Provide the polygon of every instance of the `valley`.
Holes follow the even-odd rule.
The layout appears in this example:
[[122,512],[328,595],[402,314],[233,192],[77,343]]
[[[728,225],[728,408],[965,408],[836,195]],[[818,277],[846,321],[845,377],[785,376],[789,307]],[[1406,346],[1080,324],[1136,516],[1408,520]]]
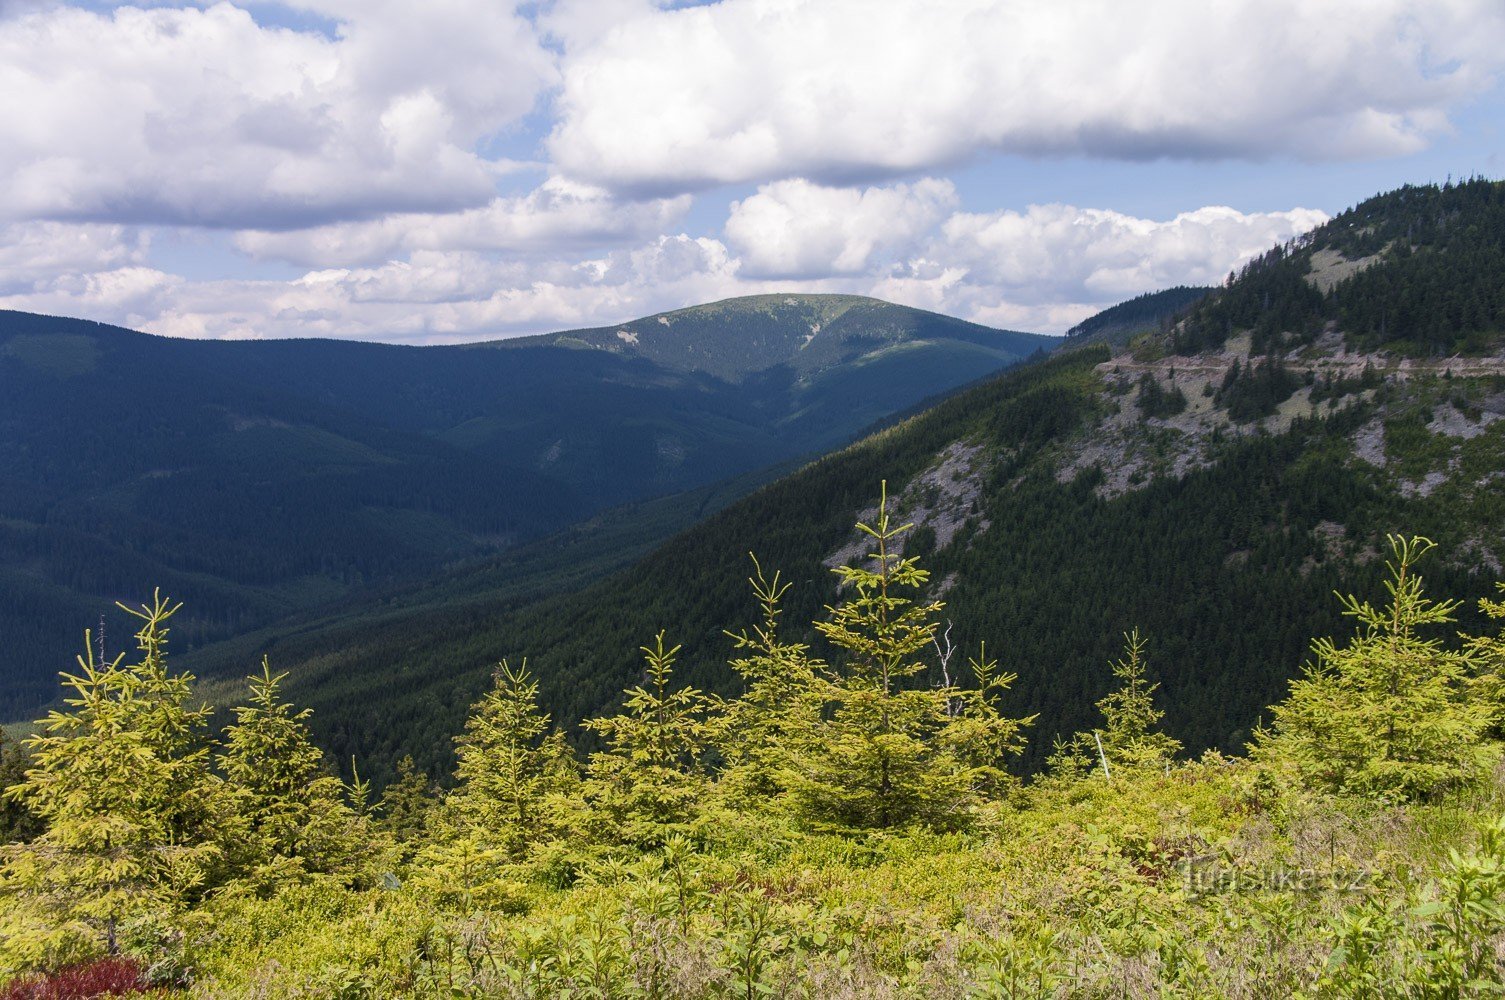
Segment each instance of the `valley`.
[[[1379,977],[1400,989],[1441,976],[1434,947],[1385,948],[1356,970],[1343,935],[1373,907],[1408,907],[1387,932],[1406,940],[1440,940],[1427,900],[1442,892],[1499,893],[1469,874],[1498,865],[1500,667],[1496,594],[1505,547],[1505,342],[1464,325],[1449,339],[1355,337],[1338,316],[1349,281],[1402,278],[1417,263],[1385,255],[1344,271],[1341,250],[1355,216],[1383,230],[1384,195],[1258,261],[1221,291],[1150,297],[1055,351],[905,412],[824,455],[605,510],[568,529],[372,592],[362,590],[173,654],[209,703],[242,703],[246,662],[268,659],[215,753],[227,775],[264,727],[304,769],[288,806],[311,833],[289,861],[272,830],[223,854],[228,888],[193,906],[225,927],[264,920],[271,938],[219,931],[193,947],[150,945],[229,989],[290,990],[385,935],[396,944],[352,973],[363,984],[464,982],[466,995],[493,996],[506,976],[543,996],[603,977],[663,977],[665,995],[718,996],[737,935],[777,926],[781,941],[746,978],[776,992],[829,974],[866,995],[899,982],[910,996],[946,993],[942,983],[1033,983],[1034,996],[1110,991],[1140,975],[1197,996],[1256,995]],[[1407,194],[1460,221],[1448,238],[1468,244],[1494,216],[1460,212],[1505,191],[1471,186]],[[1225,880],[1283,879],[1284,866],[1355,874],[1354,896],[1271,887],[1225,895]],[[570,354],[617,363],[636,350],[663,351],[647,326],[575,336]],[[165,605],[144,608],[144,664],[70,681],[85,693],[116,682],[173,684],[150,657]],[[1149,911],[1166,947],[1205,957],[1192,968],[1101,927],[1100,916],[1137,926]],[[1258,311],[1283,318],[1227,331],[1226,313],[1253,299],[1246,286],[1293,289]],[[1280,943],[1213,922],[1279,909]],[[623,950],[641,926],[673,944],[662,960]],[[1483,916],[1460,933],[1479,956],[1505,928]],[[1347,275],[1310,300],[1309,257]],[[75,345],[43,356],[68,371],[92,357]],[[253,851],[273,852],[282,875],[244,866]],[[450,950],[463,941],[489,964],[469,967]],[[239,889],[264,878],[281,887],[265,900]],[[188,686],[154,704],[186,712]],[[578,952],[580,928],[605,951]],[[346,837],[376,846],[355,861]],[[352,767],[319,772],[323,753]],[[270,945],[277,968],[255,964]]]
[[[517,595],[525,578],[538,598],[575,570],[562,554],[555,573],[542,565],[553,548],[528,545],[604,514],[613,527],[612,566],[692,522],[705,505],[756,474],[842,444],[871,425],[1054,345],[1054,339],[994,330],[869,299],[786,296],[775,302],[754,298],[650,317],[637,325],[676,331],[671,351],[647,354],[558,346],[576,335],[460,347],[408,348],[323,341],[208,343],[154,337],[80,321],[0,312],[0,608],[10,639],[0,659],[0,720],[21,719],[46,701],[83,628],[103,624],[110,647],[129,632],[114,603],[135,599],[144,579],[184,598],[192,609],[177,628],[186,651],[274,627],[356,606],[378,607],[402,590],[445,591],[439,578],[489,573],[487,586]],[[822,346],[802,352],[804,335],[825,320]],[[605,513],[647,503],[640,513]]]
[[[317,732],[340,753],[380,763],[411,753],[425,769],[441,773],[465,704],[484,689],[491,661],[529,657],[549,710],[566,723],[605,711],[634,672],[633,648],[671,622],[688,682],[729,696],[734,690],[721,629],[749,611],[740,588],[748,551],[792,581],[791,616],[806,622],[837,597],[829,568],[861,554],[849,525],[874,511],[884,479],[900,513],[919,527],[904,549],[926,559],[959,645],[1000,644],[1020,678],[1011,697],[1020,713],[1039,713],[1041,734],[1021,760],[1028,770],[1042,767],[1053,735],[1085,726],[1120,632],[1137,625],[1155,642],[1155,668],[1168,696],[1167,727],[1190,749],[1237,750],[1303,663],[1311,635],[1343,629],[1342,615],[1325,596],[1377,585],[1384,534],[1404,525],[1441,543],[1429,580],[1462,599],[1488,596],[1505,542],[1491,471],[1505,466],[1505,425],[1494,421],[1500,355],[1415,357],[1402,348],[1356,346],[1322,323],[1272,351],[1249,332],[1178,354],[1180,333],[1156,322],[1131,345],[1094,344],[1031,365],[963,393],[755,491],[613,576],[533,604],[480,600],[462,614],[431,608],[383,628],[350,623],[263,647],[294,670],[294,691],[316,708]],[[1143,383],[1147,375],[1165,397],[1178,388],[1184,408],[1169,414]],[[1464,603],[1465,622],[1479,624],[1471,604]]]
[[0,989],[4,1000],[1498,1000],[1505,985],[1505,0],[1145,0],[438,0],[0,0]]

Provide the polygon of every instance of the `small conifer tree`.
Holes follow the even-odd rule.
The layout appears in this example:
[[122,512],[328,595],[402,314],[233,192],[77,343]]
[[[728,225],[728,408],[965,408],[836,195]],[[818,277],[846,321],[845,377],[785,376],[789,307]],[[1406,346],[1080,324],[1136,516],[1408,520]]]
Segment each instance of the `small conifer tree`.
[[781,600],[791,585],[781,582],[777,571],[770,580],[753,557],[754,575],[748,580],[761,610],[761,622],[750,630],[727,634],[740,654],[729,663],[743,681],[744,691],[737,700],[717,703],[720,711],[712,722],[712,740],[725,765],[717,784],[732,802],[746,804],[775,797],[786,791],[791,749],[819,725],[820,703],[815,691],[815,669],[807,645],[785,642],[780,636]]
[[457,738],[457,787],[447,801],[453,824],[481,833],[513,860],[520,859],[530,846],[561,833],[578,780],[576,764],[562,731],[551,730],[550,717],[538,709],[538,684],[525,667],[514,669],[504,660],[494,674],[494,685],[467,721],[465,734]]
[[1015,780],[1006,769],[1006,761],[1022,753],[1026,745],[1024,730],[1036,720],[1034,715],[1021,719],[1004,716],[997,702],[1017,678],[1017,673],[1000,671],[997,661],[988,657],[985,644],[981,644],[977,658],[968,658],[973,680],[972,687],[957,690],[952,698],[951,716],[939,738],[964,769],[970,787],[985,796],[994,797],[1014,784]]
[[659,632],[652,647],[642,647],[646,662],[646,683],[628,690],[621,714],[587,721],[585,725],[603,738],[608,748],[591,757],[589,792],[595,806],[625,841],[648,846],[660,845],[669,835],[693,833],[707,785],[701,757],[706,746],[708,698],[694,687],[671,689],[673,665],[681,647],[665,647],[664,632]]
[[222,784],[210,774],[206,729],[211,709],[190,704],[192,675],[171,673],[166,663],[169,622],[180,607],[157,594],[150,605],[124,609],[139,619],[137,662],[126,665],[124,656],[99,663],[87,635],[76,673],[64,673],[65,708],[51,712],[41,724],[43,732],[27,741],[34,761],[24,780],[6,793],[30,809],[47,828],[30,843],[5,848],[0,887],[19,904],[8,916],[7,948],[34,962],[52,962],[101,950],[118,952],[122,924],[134,918],[168,913],[200,896],[216,877],[226,810]]
[[1359,622],[1359,633],[1344,647],[1325,637],[1313,643],[1314,662],[1291,684],[1289,698],[1274,707],[1274,728],[1256,733],[1255,755],[1264,761],[1291,766],[1304,780],[1328,790],[1401,799],[1429,798],[1447,790],[1482,782],[1498,755],[1498,749],[1483,739],[1494,716],[1491,705],[1470,697],[1468,658],[1421,634],[1421,629],[1453,621],[1454,601],[1435,602],[1427,598],[1415,565],[1435,544],[1426,538],[1389,536],[1392,558],[1387,562],[1389,603],[1378,608],[1353,596],[1340,597],[1345,614]]
[[[1490,708],[1491,714],[1489,734],[1497,740],[1505,735],[1505,631],[1499,635],[1472,637],[1468,640],[1468,646],[1476,664],[1476,671],[1470,681],[1471,699]],[[1505,620],[1505,599],[1482,598],[1479,602],[1480,609],[1489,618],[1496,621]],[[1497,590],[1505,598],[1505,583],[1496,584]]]
[[[813,824],[852,827],[892,827],[916,822],[945,827],[963,823],[976,796],[977,771],[957,753],[964,746],[977,750],[977,735],[962,739],[951,708],[959,693],[952,685],[933,687],[918,682],[929,667],[921,654],[934,644],[940,602],[919,603],[914,596],[929,579],[915,557],[903,557],[897,551],[899,538],[913,526],[892,522],[884,483],[875,525],[859,524],[858,529],[872,541],[871,566],[841,566],[833,570],[851,596],[814,625],[842,655],[839,662],[818,675],[816,690],[825,707],[824,717],[799,748],[791,786],[802,815]],[[988,716],[987,729],[1008,744],[1013,735]],[[971,701],[979,714],[987,696]]]
[[1095,767],[1103,767],[1111,779],[1113,770],[1120,768],[1162,767],[1181,751],[1182,743],[1157,728],[1165,712],[1156,707],[1154,695],[1160,685],[1148,682],[1145,652],[1148,644],[1137,627],[1124,635],[1124,653],[1109,664],[1120,686],[1098,701],[1096,706],[1104,721],[1103,727],[1056,743],[1048,765],[1054,774],[1069,777],[1083,776]]
[[495,671],[493,686],[472,711],[464,733],[457,738],[457,786],[427,821],[427,835],[417,846],[415,877],[434,897],[466,907],[509,908],[518,899],[520,872],[540,845],[568,836],[579,811],[579,770],[562,732],[552,730],[549,716],[538,709],[538,684],[525,665],[515,670],[504,659]]
[[411,755],[405,755],[398,763],[396,777],[384,790],[379,804],[380,826],[392,839],[406,860],[427,832],[430,817],[436,802],[433,786],[427,774],[418,769]]
[[334,872],[349,864],[359,849],[357,829],[365,826],[346,803],[344,783],[326,769],[322,752],[313,745],[306,723],[312,710],[298,710],[281,699],[281,683],[287,674],[273,675],[264,657],[260,674],[249,677],[250,701],[235,710],[235,722],[228,726],[216,762],[234,801],[237,827],[231,851],[251,882],[265,886],[308,872]]
[[1096,703],[1104,719],[1102,742],[1109,761],[1131,766],[1138,764],[1158,765],[1175,756],[1181,749],[1180,742],[1157,728],[1165,713],[1156,707],[1154,696],[1160,684],[1147,682],[1146,642],[1137,628],[1124,635],[1124,654],[1111,664],[1113,675],[1120,683],[1119,688]]

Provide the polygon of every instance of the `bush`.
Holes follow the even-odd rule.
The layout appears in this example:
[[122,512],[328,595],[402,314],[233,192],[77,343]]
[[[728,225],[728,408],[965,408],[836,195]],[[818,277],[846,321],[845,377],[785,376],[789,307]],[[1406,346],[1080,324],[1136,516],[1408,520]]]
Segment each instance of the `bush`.
[[142,993],[151,990],[140,964],[131,958],[114,957],[69,967],[48,975],[24,977],[0,987],[0,1000],[87,1000],[91,998]]

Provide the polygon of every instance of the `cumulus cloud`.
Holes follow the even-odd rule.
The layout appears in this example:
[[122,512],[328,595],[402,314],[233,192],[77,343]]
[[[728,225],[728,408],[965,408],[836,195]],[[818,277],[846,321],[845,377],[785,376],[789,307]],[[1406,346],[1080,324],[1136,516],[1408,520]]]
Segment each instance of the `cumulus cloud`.
[[1217,284],[1230,272],[1273,245],[1315,228],[1328,218],[1322,211],[1299,208],[1281,212],[1243,213],[1227,207],[1205,207],[1164,220],[1141,218],[1114,211],[1055,204],[1031,206],[1023,212],[955,213],[944,222],[920,256],[898,262],[872,286],[873,294],[895,301],[957,314],[991,325],[1058,333],[1102,308],[1141,293],[1183,284]]
[[[1364,157],[1413,151],[1449,129],[1448,116],[1505,65],[1505,7],[1496,0],[1152,0],[1129,8],[1109,0],[888,0],[516,0],[199,0],[146,5],[0,0],[0,305],[89,317],[180,336],[322,336],[415,342],[465,340],[611,322],[719,297],[782,290],[865,293],[1008,327],[1059,332],[1099,307],[1170,284],[1215,282],[1252,255],[1325,219],[1312,209],[1252,214],[1211,206],[1160,219],[1058,203],[990,212],[1010,196],[971,175],[964,201],[943,168],[985,153],[1140,158]],[[225,270],[223,281],[170,273],[171,249],[201,242],[303,270],[296,280],[249,280],[213,253],[195,271]],[[717,234],[709,196],[687,193],[721,183],[742,185]],[[544,178],[533,191],[498,193],[524,171]],[[242,274],[285,273],[249,263]]]
[[509,251],[520,253],[535,253],[642,241],[677,223],[689,207],[689,196],[641,201],[620,201],[601,188],[553,177],[525,196],[495,198],[483,207],[452,213],[395,213],[376,220],[285,231],[248,230],[235,234],[234,245],[257,258],[274,258],[310,266],[377,264],[415,250]]
[[653,0],[546,0],[536,20],[548,38],[566,49],[580,49],[593,44],[607,35],[619,25],[654,13],[672,4]]
[[416,251],[406,259],[368,267],[319,269],[290,281],[248,280],[190,281],[146,267],[121,267],[89,274],[59,276],[23,291],[0,295],[0,307],[94,318],[165,335],[202,338],[246,338],[312,336],[414,343],[458,342],[599,324],[765,288],[738,281],[738,262],[718,240],[680,235],[658,237],[596,258],[498,259],[491,255],[460,251]]
[[[562,250],[551,254],[505,255],[473,250],[415,248],[403,258],[365,266],[318,268],[292,281],[189,281],[139,264],[143,247],[126,232],[56,229],[52,241],[33,236],[38,258],[52,261],[0,287],[0,307],[85,316],[165,334],[201,337],[316,336],[418,343],[465,341],[614,322],[719,298],[776,291],[865,293],[1006,328],[1059,332],[1098,309],[1139,293],[1177,284],[1213,283],[1251,257],[1324,221],[1323,213],[1305,209],[1256,214],[1209,206],[1159,221],[1106,210],[1054,204],[993,213],[941,212],[954,199],[947,184],[920,184],[844,192],[777,185],[739,203],[733,216],[759,197],[781,206],[808,198],[827,206],[849,206],[854,220],[827,242],[816,225],[808,229],[809,245],[784,239],[739,249],[736,240],[664,234],[592,256]],[[882,210],[913,220],[901,245],[867,239],[866,214]],[[802,278],[771,277],[750,261],[807,262]],[[95,239],[107,264],[90,273],[66,273],[90,254],[88,239]],[[25,253],[0,258],[0,277],[9,273]]]
[[179,295],[196,289],[194,283],[145,265],[127,265],[89,272],[71,272],[36,282],[27,290],[0,292],[0,308],[89,319],[139,330],[151,330],[154,323],[174,309]]
[[555,77],[554,57],[539,44],[528,21],[491,0],[432,0],[420,5],[399,0],[323,1],[295,5],[338,21],[336,34],[263,27],[246,10],[221,2],[205,8],[117,8],[105,14],[60,5],[0,20],[0,127],[7,139],[0,147],[0,214],[18,218],[278,229],[377,216],[392,211],[439,212],[484,205],[494,194],[497,166],[476,152],[480,142],[528,112]]
[[957,202],[955,187],[948,181],[928,178],[909,184],[860,189],[824,187],[802,179],[785,180],[759,188],[756,194],[732,204],[724,232],[730,244],[742,254],[745,274],[764,277],[803,278],[862,273],[878,253],[905,247],[934,227]]
[[1008,297],[1031,304],[1063,300],[1103,302],[1177,284],[1217,284],[1233,268],[1274,245],[1326,222],[1326,213],[1309,209],[1247,214],[1225,207],[1204,207],[1161,222],[1113,211],[1056,204],[1031,206],[1023,212],[957,213],[947,220],[930,252],[953,265],[966,268],[970,282],[1007,291]]
[[1447,126],[1447,112],[1480,90],[1505,61],[1505,7],[1496,0],[1225,0],[1159,0],[1129,6],[1109,0],[988,0],[943,5],[910,0],[726,0],[713,6],[641,13],[567,53],[550,149],[558,166],[571,174],[624,189],[670,191],[799,175],[835,183],[926,170],[990,150],[1033,155],[1076,154],[1110,158],[1363,157],[1414,152]]
[[42,288],[63,275],[89,274],[144,263],[148,248],[148,237],[140,231],[121,226],[92,224],[74,225],[50,222],[28,222],[0,226],[0,294],[15,294]]

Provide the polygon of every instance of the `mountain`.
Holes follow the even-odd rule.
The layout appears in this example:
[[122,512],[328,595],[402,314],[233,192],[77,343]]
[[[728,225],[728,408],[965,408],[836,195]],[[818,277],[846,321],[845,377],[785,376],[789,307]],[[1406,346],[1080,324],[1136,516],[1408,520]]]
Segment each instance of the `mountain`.
[[[785,620],[796,635],[836,597],[831,567],[862,553],[852,523],[873,513],[883,480],[903,517],[915,523],[908,550],[923,557],[960,648],[973,652],[982,640],[1018,678],[1006,710],[1039,714],[1024,767],[1039,768],[1055,737],[1092,726],[1125,630],[1142,629],[1170,731],[1194,753],[1213,746],[1236,752],[1306,659],[1310,637],[1352,632],[1333,591],[1381,596],[1386,532],[1421,533],[1440,543],[1424,574],[1430,592],[1462,599],[1462,625],[1482,630],[1470,599],[1492,593],[1505,553],[1505,522],[1496,482],[1505,466],[1505,317],[1468,310],[1438,314],[1410,309],[1408,294],[1432,301],[1493,302],[1505,284],[1505,270],[1489,250],[1505,233],[1491,206],[1505,200],[1505,185],[1482,181],[1382,195],[1256,262],[1165,330],[1136,339],[1132,348],[1094,344],[1016,369],[773,482],[675,537],[627,570],[542,601],[482,602],[270,645],[275,663],[292,670],[298,700],[312,704],[325,744],[378,763],[410,751],[434,774],[448,773],[449,741],[499,658],[529,659],[549,709],[565,725],[610,708],[640,669],[637,649],[661,628],[684,647],[677,677],[704,688],[732,691],[725,628],[752,623],[756,610],[746,585],[749,550],[792,583]],[[1392,309],[1382,340],[1372,326],[1343,327],[1356,281],[1383,292]],[[1467,345],[1469,357],[1411,357],[1426,343]],[[1241,316],[1222,338],[1205,335],[1214,323]],[[1395,243],[1385,234],[1408,229],[1413,243]],[[1418,317],[1422,327],[1396,326],[1399,316]],[[1465,248],[1479,260],[1448,265]],[[827,655],[818,634],[802,635]],[[1427,276],[1455,275],[1445,287]]]
[[[188,603],[176,632],[186,650],[343,602],[361,602],[449,568],[479,565],[617,506],[690,491],[843,444],[870,424],[1055,345],[1057,339],[995,330],[873,300],[784,295],[774,311],[762,297],[664,315],[678,328],[674,343],[703,360],[697,364],[660,363],[653,352],[570,349],[567,336],[454,347],[402,347],[333,341],[199,342],[149,336],[93,322],[0,312],[0,615],[8,639],[0,661],[0,719],[30,712],[53,695],[66,650],[105,612],[106,649],[119,650],[127,631],[108,608],[155,585]],[[825,321],[840,329],[838,344],[808,353],[769,350],[767,341],[800,342]],[[658,537],[688,522],[703,503],[692,497],[676,507],[678,519],[647,515],[635,538]],[[536,548],[528,558],[534,580],[550,577]]]
[[561,346],[647,359],[673,371],[706,373],[735,383],[774,369],[787,369],[806,385],[818,384],[823,374],[845,365],[902,365],[905,370],[915,363],[936,364],[920,355],[954,360],[993,355],[1002,350],[1016,356],[1030,354],[1041,346],[1036,335],[1001,332],[939,314],[893,305],[866,297],[843,295],[762,295],[727,300],[650,316],[632,323],[498,342],[499,347]]
[[1246,266],[1228,291],[1202,302],[1179,327],[1173,349],[1186,354],[1222,344],[1236,331],[1249,331],[1255,354],[1312,344],[1324,333],[1337,329],[1351,348],[1388,351],[1413,356],[1490,353],[1497,344],[1497,334],[1505,324],[1505,285],[1499,278],[1505,267],[1505,190],[1498,181],[1476,180],[1441,187],[1410,185],[1365,201],[1301,238],[1275,248]]
[[1106,342],[1119,346],[1127,345],[1137,334],[1156,332],[1191,305],[1207,296],[1214,289],[1207,287],[1177,286],[1172,288],[1140,295],[1097,313],[1068,330],[1066,336],[1068,345],[1079,346],[1089,343]]

